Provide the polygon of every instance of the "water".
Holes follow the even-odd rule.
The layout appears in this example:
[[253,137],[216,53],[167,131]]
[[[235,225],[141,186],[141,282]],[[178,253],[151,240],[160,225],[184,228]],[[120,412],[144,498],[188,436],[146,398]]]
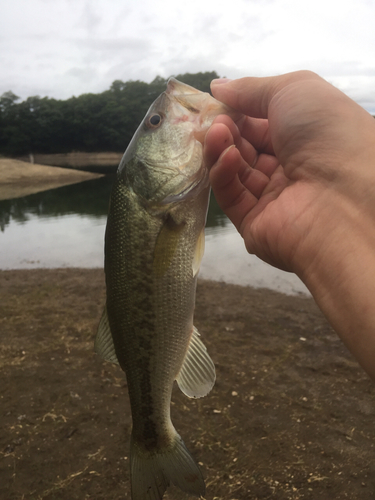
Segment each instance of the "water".
[[[0,201],[0,269],[52,268],[69,267],[102,267],[104,258],[103,244],[109,197],[113,179],[110,175],[101,178],[46,191],[20,198]],[[242,240],[230,222],[221,211],[213,197],[211,198],[206,231],[206,248],[200,272],[202,278],[248,286],[267,288],[289,294],[308,293],[306,288],[295,275],[275,269],[247,253]]]

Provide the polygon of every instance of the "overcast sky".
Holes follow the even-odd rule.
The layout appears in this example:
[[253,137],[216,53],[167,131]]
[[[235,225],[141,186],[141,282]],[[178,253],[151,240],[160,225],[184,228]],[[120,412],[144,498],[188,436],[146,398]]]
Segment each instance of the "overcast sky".
[[217,71],[219,75],[234,78],[245,76],[268,76],[301,69],[312,69],[337,86],[369,111],[375,113],[375,0],[187,0],[21,0],[0,0],[0,93],[11,90],[23,99],[35,95],[65,99],[73,95],[106,90],[114,80],[141,80],[149,82],[157,75],[164,77],[186,72]]

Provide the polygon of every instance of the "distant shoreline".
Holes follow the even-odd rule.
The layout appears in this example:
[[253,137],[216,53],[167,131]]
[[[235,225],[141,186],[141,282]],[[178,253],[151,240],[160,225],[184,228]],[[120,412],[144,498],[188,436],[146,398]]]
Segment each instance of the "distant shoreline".
[[33,154],[26,156],[18,157],[17,160],[29,163],[67,168],[71,168],[79,170],[83,170],[100,171],[100,173],[110,173],[115,171],[121,160],[123,153],[113,152],[69,152],[71,153],[49,154]]
[[3,200],[22,197],[42,191],[101,177],[101,174],[93,173],[70,169],[23,162],[18,160],[12,159],[0,158],[0,200]]

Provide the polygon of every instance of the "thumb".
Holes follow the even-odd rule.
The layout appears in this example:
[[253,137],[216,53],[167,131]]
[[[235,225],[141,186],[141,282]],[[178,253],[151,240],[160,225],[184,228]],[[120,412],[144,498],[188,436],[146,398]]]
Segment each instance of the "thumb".
[[299,71],[273,77],[246,77],[235,80],[221,79],[211,81],[211,90],[214,97],[218,100],[237,110],[246,115],[258,118],[268,118],[268,110],[270,102],[275,95],[289,85],[304,80],[323,80],[316,74],[309,71]]

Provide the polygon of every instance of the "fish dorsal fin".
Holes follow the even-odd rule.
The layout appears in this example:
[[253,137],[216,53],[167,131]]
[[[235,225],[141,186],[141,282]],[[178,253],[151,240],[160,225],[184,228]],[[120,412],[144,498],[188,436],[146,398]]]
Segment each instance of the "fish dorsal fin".
[[199,337],[199,333],[195,327],[193,327],[193,331],[187,353],[180,371],[176,379],[179,387],[184,394],[191,398],[199,398],[208,394],[214,385],[216,376],[214,363],[210,357],[205,346]]
[[172,216],[168,215],[164,223],[161,228],[156,240],[154,251],[153,268],[154,274],[158,277],[163,277],[170,266],[176,251],[182,231],[185,226],[185,221],[179,224],[175,222]]
[[193,276],[197,276],[196,275],[199,271],[205,248],[205,235],[204,228],[203,228],[199,235],[197,242],[193,260],[192,269],[193,267]]
[[95,341],[94,348],[95,352],[101,356],[104,360],[117,364],[119,364],[116,354],[111,331],[108,319],[107,311],[107,307],[105,307],[99,324],[97,335]]

